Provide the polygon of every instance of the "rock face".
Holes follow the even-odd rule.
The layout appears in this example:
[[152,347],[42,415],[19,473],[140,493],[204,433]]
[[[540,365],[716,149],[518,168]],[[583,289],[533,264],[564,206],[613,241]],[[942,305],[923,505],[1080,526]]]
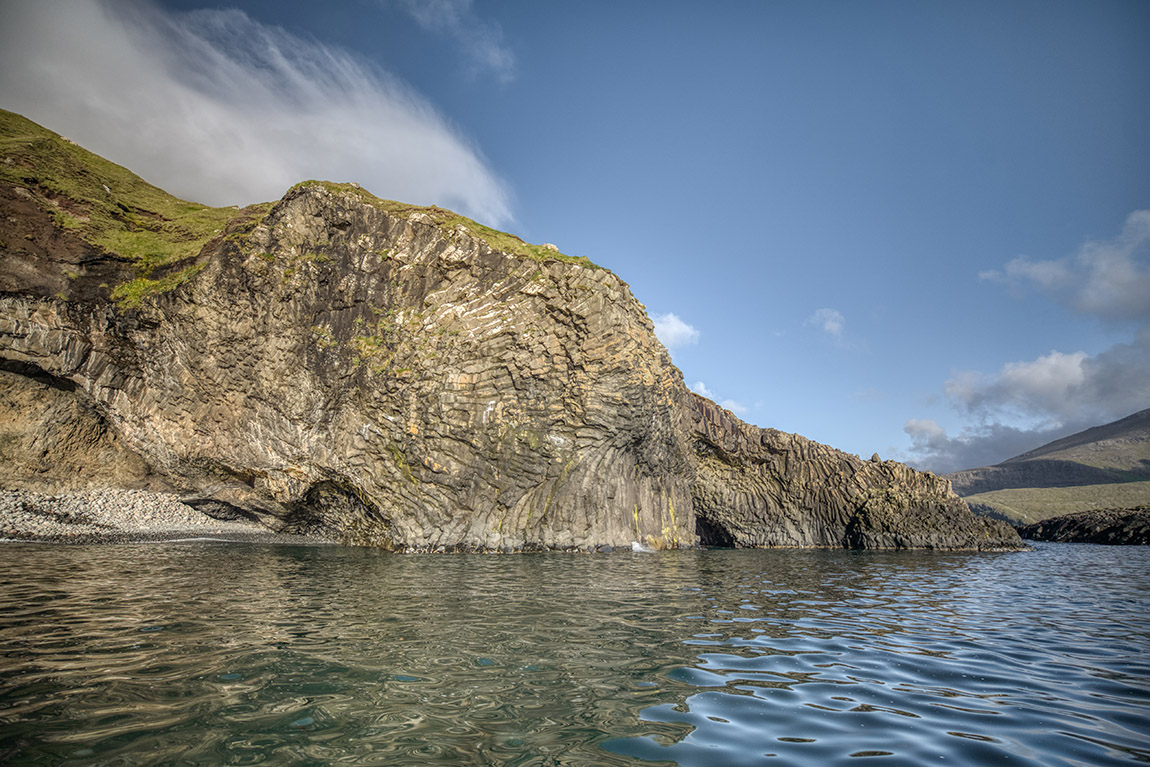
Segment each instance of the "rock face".
[[[621,279],[587,262],[517,242],[452,214],[380,201],[351,184],[301,183],[273,206],[241,211],[197,253],[152,272],[140,294],[115,285],[135,274],[132,262],[39,221],[34,238],[12,233],[54,203],[42,186],[0,183],[0,201],[39,201],[36,210],[0,220],[0,382],[5,400],[0,412],[0,481],[24,487],[109,486],[178,490],[193,505],[215,513],[238,512],[285,532],[317,532],[345,542],[402,550],[521,550],[629,545],[634,540],[659,548],[688,545],[1009,548],[1021,545],[1011,528],[974,518],[945,481],[891,462],[866,462],[796,436],[751,427],[686,389],[644,310]],[[69,246],[64,256],[52,257],[56,240]]]
[[1026,539],[1043,541],[1135,545],[1150,545],[1150,506],[1131,509],[1107,509],[1079,512],[1058,516],[1018,528],[1020,533]]
[[1011,540],[1004,523],[973,516],[946,480],[892,461],[880,461],[876,455],[869,462],[799,436],[747,425],[705,398],[692,394],[694,420],[692,428],[698,465],[693,490],[699,534],[704,544],[750,547],[923,548],[939,549],[1002,548]]
[[195,279],[128,312],[111,302],[84,303],[10,294],[0,299],[0,332],[8,358],[43,372],[42,378],[80,389],[154,471],[206,503],[228,503],[292,529],[323,527],[351,541],[392,548],[572,546],[649,539],[664,545],[692,541],[689,446],[679,425],[686,391],[628,287],[607,271],[557,260],[542,262],[497,252],[462,226],[446,231],[424,213],[393,216],[354,193],[316,184],[296,188],[250,231],[222,240]]
[[137,489],[169,489],[163,479],[152,474],[143,460],[129,448],[86,396],[66,379],[51,379],[24,367],[25,374],[0,370],[0,488],[39,490],[53,493],[85,490],[103,486]]

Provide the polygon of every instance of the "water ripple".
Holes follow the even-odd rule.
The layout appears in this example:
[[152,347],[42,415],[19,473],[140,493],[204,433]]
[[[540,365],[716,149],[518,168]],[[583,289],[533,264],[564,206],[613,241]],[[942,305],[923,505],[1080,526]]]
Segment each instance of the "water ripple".
[[599,556],[409,557],[358,549],[182,543],[151,546],[58,547],[5,544],[0,562],[0,764],[530,765],[860,765],[1118,765],[1150,762],[1150,555],[1146,549],[1047,544],[1025,554],[995,555],[773,551],[721,551]]

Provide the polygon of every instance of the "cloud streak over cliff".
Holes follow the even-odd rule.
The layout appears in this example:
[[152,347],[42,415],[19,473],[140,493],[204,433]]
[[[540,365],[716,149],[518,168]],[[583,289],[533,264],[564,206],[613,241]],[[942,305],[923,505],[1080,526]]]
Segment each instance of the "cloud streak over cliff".
[[479,154],[425,99],[388,73],[347,52],[262,24],[237,10],[206,10],[171,15],[148,3],[90,0],[44,3],[33,0],[13,0],[0,13],[0,100],[4,107],[23,114],[130,168],[179,196],[211,204],[242,204],[279,198],[294,182],[309,178],[358,182],[379,196],[450,207],[494,226],[511,221],[508,191]]

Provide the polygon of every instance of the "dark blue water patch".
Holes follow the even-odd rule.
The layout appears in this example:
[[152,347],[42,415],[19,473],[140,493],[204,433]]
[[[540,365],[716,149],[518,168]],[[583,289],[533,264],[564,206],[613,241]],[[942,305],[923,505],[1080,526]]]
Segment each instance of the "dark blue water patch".
[[1010,555],[772,551],[669,552],[630,558],[547,555],[515,557],[410,557],[356,549],[184,544],[160,547],[9,546],[0,562],[0,763],[91,764],[685,765],[1111,765],[1150,763],[1150,558],[1146,549],[1048,544]]

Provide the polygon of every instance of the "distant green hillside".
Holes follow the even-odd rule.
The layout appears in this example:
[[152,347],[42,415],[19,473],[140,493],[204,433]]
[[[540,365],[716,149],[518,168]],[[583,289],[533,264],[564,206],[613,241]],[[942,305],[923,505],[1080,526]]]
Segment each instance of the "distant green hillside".
[[1049,488],[1016,488],[993,491],[963,497],[976,513],[1003,519],[1013,524],[1037,522],[1054,516],[1089,510],[1117,508],[1132,508],[1146,504],[1150,496],[1150,481]]
[[1150,503],[1150,408],[1111,423],[1089,429],[1053,442],[993,466],[972,469],[948,475],[956,492],[963,497],[980,513],[1014,522],[1031,522],[1066,513],[1105,508],[1129,508]]

